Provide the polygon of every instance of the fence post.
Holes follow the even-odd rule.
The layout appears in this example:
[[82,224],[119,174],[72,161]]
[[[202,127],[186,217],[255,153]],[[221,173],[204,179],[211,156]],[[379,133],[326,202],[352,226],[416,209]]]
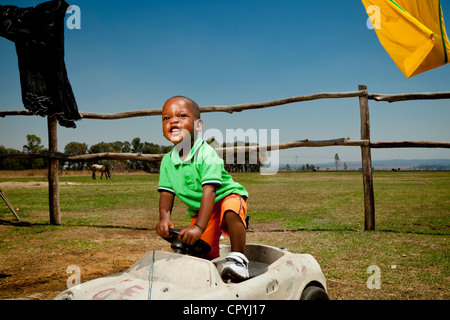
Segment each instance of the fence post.
[[[371,149],[370,144],[368,145],[361,146],[362,162],[363,185],[364,189],[364,202],[365,224],[365,230],[375,230],[375,210],[373,186],[372,170]],[[370,140],[370,124],[369,115],[368,92],[364,95],[359,97],[360,106],[361,128],[361,140]],[[359,85],[358,90],[367,90],[367,86],[363,85]]]
[[[61,223],[60,211],[59,196],[58,165],[58,160],[49,157],[48,170],[49,198],[49,203],[50,223],[53,225],[60,225]],[[57,118],[50,116],[48,118],[48,129],[49,149],[49,153],[53,153],[57,152]]]

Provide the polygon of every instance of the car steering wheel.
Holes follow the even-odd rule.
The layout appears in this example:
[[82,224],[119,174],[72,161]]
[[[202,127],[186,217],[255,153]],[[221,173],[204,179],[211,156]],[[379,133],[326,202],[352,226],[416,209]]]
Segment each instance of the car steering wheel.
[[206,242],[200,239],[196,241],[193,245],[188,245],[178,238],[180,230],[176,229],[169,228],[169,237],[163,239],[171,243],[171,247],[174,252],[175,253],[192,255],[193,256],[198,256],[209,253],[211,249],[210,245]]

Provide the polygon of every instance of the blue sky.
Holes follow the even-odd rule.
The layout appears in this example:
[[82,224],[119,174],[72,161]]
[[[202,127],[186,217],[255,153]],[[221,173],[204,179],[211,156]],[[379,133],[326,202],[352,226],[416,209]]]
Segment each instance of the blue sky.
[[[370,93],[401,93],[450,91],[450,64],[406,80],[378,41],[375,32],[366,27],[367,14],[361,1],[240,0],[222,1],[170,1],[166,0],[134,1],[75,0],[71,3],[81,8],[81,29],[65,30],[66,68],[80,111],[110,113],[134,110],[160,108],[166,99],[175,95],[185,95],[197,101],[200,105],[227,105],[265,101],[321,92],[356,91],[359,84],[366,84]],[[215,128],[225,133],[225,129],[279,129],[280,143],[304,139],[319,140],[347,137],[360,139],[359,103],[357,98],[313,101],[233,114],[217,113],[202,114],[206,129]],[[450,100],[390,103],[370,101],[371,141],[414,141],[419,140],[450,141]],[[77,129],[58,128],[59,150],[72,141],[94,144],[99,142],[130,141],[135,138],[160,144],[170,144],[162,137],[160,116],[111,121],[85,120],[77,122]],[[14,43],[0,37],[0,110],[22,110],[19,76]],[[37,134],[47,147],[46,119],[38,117],[8,117],[0,120],[0,145],[21,150],[28,134]],[[360,160],[360,149],[356,147],[328,147],[324,148],[301,148],[280,152],[282,162],[295,163],[320,163],[333,161],[336,152],[343,162]],[[450,158],[449,149],[380,149],[372,151],[373,160]],[[35,5],[43,1],[21,1],[5,0],[0,3],[26,7]],[[443,0],[444,17],[450,16],[450,2]]]

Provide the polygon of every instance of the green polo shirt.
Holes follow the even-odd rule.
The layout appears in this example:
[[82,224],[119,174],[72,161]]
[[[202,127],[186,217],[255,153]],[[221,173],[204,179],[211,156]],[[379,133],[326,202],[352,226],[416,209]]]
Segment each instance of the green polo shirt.
[[189,154],[183,162],[175,148],[164,156],[161,163],[159,184],[158,189],[159,192],[169,192],[179,197],[188,207],[188,213],[191,217],[196,215],[200,208],[204,185],[212,185],[216,186],[216,194],[215,203],[232,193],[248,197],[248,193],[243,186],[233,181],[231,177],[224,168],[223,161],[217,154],[215,150],[205,142],[198,138],[195,142]]

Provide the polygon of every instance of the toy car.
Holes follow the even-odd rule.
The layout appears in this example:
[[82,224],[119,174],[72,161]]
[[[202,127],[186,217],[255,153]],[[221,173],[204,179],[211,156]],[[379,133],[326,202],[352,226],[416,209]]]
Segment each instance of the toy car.
[[171,300],[177,299],[190,300],[232,300],[236,299],[251,300],[282,300],[289,299],[312,300],[328,300],[325,278],[317,261],[310,254],[294,254],[282,249],[264,245],[247,244],[245,253],[249,261],[249,279],[238,283],[224,282],[220,275],[221,268],[227,254],[230,250],[230,245],[221,245],[219,257],[211,261],[192,256],[210,251],[209,245],[201,240],[190,246],[185,245],[177,236],[179,231],[171,229],[171,238],[165,239],[172,243],[173,252],[155,251],[149,251],[125,272],[89,281],[66,290],[59,294],[54,300],[154,300],[158,299]]

